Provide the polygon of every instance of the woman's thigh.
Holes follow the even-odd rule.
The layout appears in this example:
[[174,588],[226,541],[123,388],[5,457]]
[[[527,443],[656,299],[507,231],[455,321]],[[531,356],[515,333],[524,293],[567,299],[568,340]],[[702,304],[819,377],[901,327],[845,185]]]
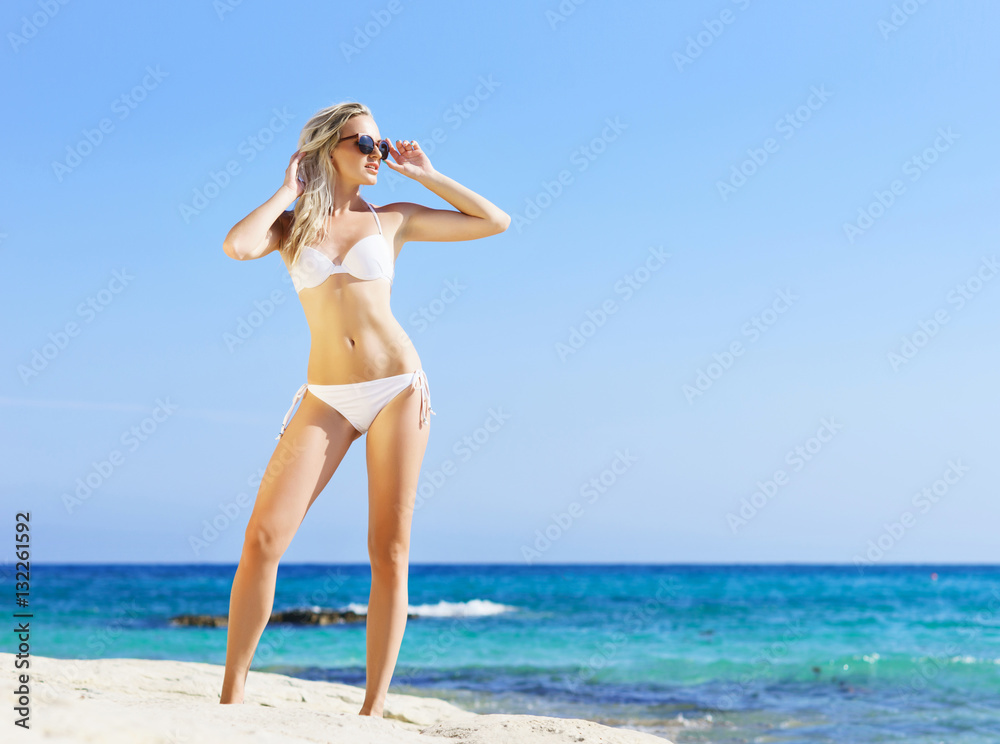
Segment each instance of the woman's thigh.
[[421,423],[421,398],[419,390],[407,389],[391,400],[377,415],[367,433],[367,465],[369,481],[369,523],[368,538],[370,558],[374,564],[379,562],[402,563],[408,553],[412,517],[421,466],[429,438],[430,423]]
[[247,529],[247,536],[274,558],[283,554],[312,504],[326,486],[353,442],[361,435],[341,414],[307,391],[274,450],[264,473]]

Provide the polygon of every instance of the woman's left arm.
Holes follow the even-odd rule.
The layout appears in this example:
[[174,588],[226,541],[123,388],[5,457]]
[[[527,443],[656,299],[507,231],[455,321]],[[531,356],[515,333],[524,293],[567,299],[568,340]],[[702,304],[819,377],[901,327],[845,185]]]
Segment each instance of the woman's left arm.
[[398,164],[385,160],[392,169],[415,180],[454,206],[459,211],[439,210],[408,202],[396,203],[404,217],[399,232],[399,242],[422,241],[460,241],[477,239],[504,232],[510,224],[510,216],[487,199],[452,179],[436,171],[431,165],[429,159],[416,142],[404,143],[397,139],[400,150],[393,148],[391,152]]

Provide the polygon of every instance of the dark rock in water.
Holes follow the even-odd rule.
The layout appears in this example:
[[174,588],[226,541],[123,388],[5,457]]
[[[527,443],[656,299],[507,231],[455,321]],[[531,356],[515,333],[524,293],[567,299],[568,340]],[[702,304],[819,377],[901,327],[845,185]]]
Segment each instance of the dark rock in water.
[[[297,625],[322,625],[365,622],[366,615],[350,611],[322,610],[316,611],[305,609],[294,609],[290,610],[273,612],[269,619],[269,623],[285,623]],[[205,627],[226,627],[228,623],[228,615],[179,615],[171,618],[170,622],[175,625]],[[408,614],[408,618],[417,618],[417,614]]]
[[344,623],[361,622],[365,621],[366,615],[356,613],[352,611],[341,612],[332,610],[324,610],[314,611],[306,609],[294,609],[284,611],[274,612],[270,617],[269,622],[299,625],[323,625]]
[[227,615],[220,616],[202,615],[181,615],[170,618],[171,624],[189,626],[226,627],[228,618]]

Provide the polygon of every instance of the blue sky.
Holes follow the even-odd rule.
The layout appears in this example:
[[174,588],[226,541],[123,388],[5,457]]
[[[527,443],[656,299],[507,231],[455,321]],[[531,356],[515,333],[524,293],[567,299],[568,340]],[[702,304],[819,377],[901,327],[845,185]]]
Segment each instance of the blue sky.
[[[989,2],[886,2],[518,3],[493,6],[393,3],[192,3],[161,5],[15,2],[4,13],[3,85],[7,93],[0,231],[4,271],[0,404],[5,512],[31,510],[34,561],[236,562],[259,479],[285,411],[304,378],[310,338],[303,313],[279,257],[239,263],[223,255],[222,241],[231,226],[275,192],[305,120],[330,103],[359,99],[371,108],[384,136],[423,142],[435,168],[495,202],[515,219],[505,234],[467,243],[409,243],[399,256],[391,308],[418,348],[436,409],[413,527],[412,562],[995,562],[1000,291],[998,197],[997,5]],[[366,439],[359,439],[308,514],[284,561],[365,562],[367,512]],[[375,205],[408,200],[443,209],[450,205],[418,184],[386,171],[362,194]],[[87,480],[95,487],[75,505],[66,501]]]

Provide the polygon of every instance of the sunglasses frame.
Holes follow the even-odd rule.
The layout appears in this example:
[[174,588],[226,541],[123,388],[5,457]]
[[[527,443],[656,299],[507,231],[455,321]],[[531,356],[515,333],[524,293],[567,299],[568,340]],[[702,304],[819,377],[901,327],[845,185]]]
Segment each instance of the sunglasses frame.
[[[357,139],[356,143],[359,149],[363,154],[367,155],[374,151],[377,145],[380,153],[380,159],[385,161],[388,157],[391,146],[390,140],[384,138],[377,143],[371,135],[364,133],[359,133],[342,139],[339,141]],[[362,142],[362,138],[367,138],[368,142]],[[383,151],[381,145],[385,143],[385,150]]]

